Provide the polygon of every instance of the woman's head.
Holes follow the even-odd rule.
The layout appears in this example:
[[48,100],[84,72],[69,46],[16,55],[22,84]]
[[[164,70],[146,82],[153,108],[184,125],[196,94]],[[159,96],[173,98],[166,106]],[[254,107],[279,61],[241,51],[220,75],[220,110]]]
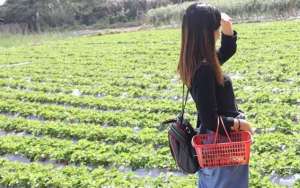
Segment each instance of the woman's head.
[[212,65],[216,73],[216,78],[219,84],[223,84],[223,77],[219,62],[217,56],[215,47],[216,41],[219,38],[220,34],[221,14],[219,10],[211,5],[199,3],[194,3],[189,6],[186,10],[183,17],[182,24],[182,36],[180,56],[178,67],[177,69],[183,82],[188,86],[190,86],[192,77],[197,68],[201,62],[200,61],[205,59],[209,63]]

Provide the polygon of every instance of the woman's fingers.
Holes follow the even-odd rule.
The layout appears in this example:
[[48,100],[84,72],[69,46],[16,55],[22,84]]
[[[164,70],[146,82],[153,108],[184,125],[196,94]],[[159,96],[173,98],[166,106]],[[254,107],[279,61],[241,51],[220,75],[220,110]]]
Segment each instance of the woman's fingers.
[[227,22],[231,22],[232,20],[232,18],[228,15],[227,14],[222,12],[221,15],[221,20]]
[[251,134],[252,136],[254,133],[254,132],[250,123],[248,122],[246,122],[246,126],[247,132],[248,130]]
[[254,131],[252,127],[252,124],[248,122],[249,126],[249,130],[253,136],[254,132]]
[[249,131],[253,136],[254,132],[255,131],[253,131],[250,123],[246,121],[247,120],[240,119],[241,127],[240,125],[240,130],[245,131]]

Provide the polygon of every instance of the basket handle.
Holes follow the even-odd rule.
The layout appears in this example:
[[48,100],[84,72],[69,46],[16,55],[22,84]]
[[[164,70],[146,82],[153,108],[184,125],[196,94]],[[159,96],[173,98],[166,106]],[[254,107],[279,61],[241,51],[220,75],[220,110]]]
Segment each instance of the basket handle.
[[219,121],[221,120],[222,125],[224,129],[228,139],[229,139],[230,142],[232,142],[226,129],[222,119],[221,116],[218,116],[218,123],[216,132],[215,137],[214,144],[216,144],[217,136],[218,136],[219,126]]

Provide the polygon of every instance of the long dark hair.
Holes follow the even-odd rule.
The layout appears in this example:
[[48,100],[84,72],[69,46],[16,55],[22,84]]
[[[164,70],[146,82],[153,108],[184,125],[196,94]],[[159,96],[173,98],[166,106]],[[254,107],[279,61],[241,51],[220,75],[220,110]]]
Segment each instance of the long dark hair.
[[179,61],[178,65],[177,70],[183,83],[189,87],[191,86],[191,80],[195,72],[197,67],[200,65],[200,61],[204,59],[212,66],[215,73],[216,79],[218,83],[222,85],[224,84],[224,80],[220,64],[217,57],[214,32],[220,27],[221,18],[221,14],[219,10],[213,6],[206,4],[198,3],[194,3],[189,6],[186,10],[183,16],[182,24],[182,28],[181,47]]

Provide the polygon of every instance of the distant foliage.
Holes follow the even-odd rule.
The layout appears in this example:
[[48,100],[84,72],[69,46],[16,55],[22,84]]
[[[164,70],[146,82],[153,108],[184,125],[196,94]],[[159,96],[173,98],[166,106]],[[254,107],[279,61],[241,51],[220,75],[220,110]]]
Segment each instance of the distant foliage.
[[120,22],[123,23],[143,19],[144,13],[152,8],[157,8],[171,3],[178,3],[178,0],[119,0],[115,1],[109,0],[90,0],[86,1],[82,0],[45,0],[41,1],[31,0],[7,0],[6,4],[0,7],[0,18],[4,18],[6,24],[18,23],[19,24],[26,24],[26,28],[30,31],[43,31],[49,28],[60,27],[65,27],[77,25],[85,25],[87,26],[95,24],[104,26]]
[[184,10],[191,4],[197,2],[205,2],[216,6],[222,11],[227,13],[232,16],[236,20],[242,20],[240,21],[249,20],[260,20],[266,18],[276,18],[300,15],[300,0],[267,0],[269,1],[261,0],[204,0],[198,1],[187,2],[180,4],[174,4],[162,7],[151,9],[146,13],[146,22],[155,25],[176,24],[180,23]]
[[[95,28],[103,28],[127,25],[138,25],[145,23],[156,25],[163,25],[168,24],[176,25],[180,23],[183,12],[190,4],[198,1],[182,0],[86,0],[20,0],[7,0],[6,4],[0,7],[0,17],[5,19],[4,25],[0,23],[0,32],[21,33],[46,31],[55,28],[78,28],[91,26]],[[209,0],[201,0],[201,2],[206,2],[215,5],[232,16],[236,20],[260,20],[266,17],[276,18],[286,16],[294,16],[300,14],[300,0]]]

